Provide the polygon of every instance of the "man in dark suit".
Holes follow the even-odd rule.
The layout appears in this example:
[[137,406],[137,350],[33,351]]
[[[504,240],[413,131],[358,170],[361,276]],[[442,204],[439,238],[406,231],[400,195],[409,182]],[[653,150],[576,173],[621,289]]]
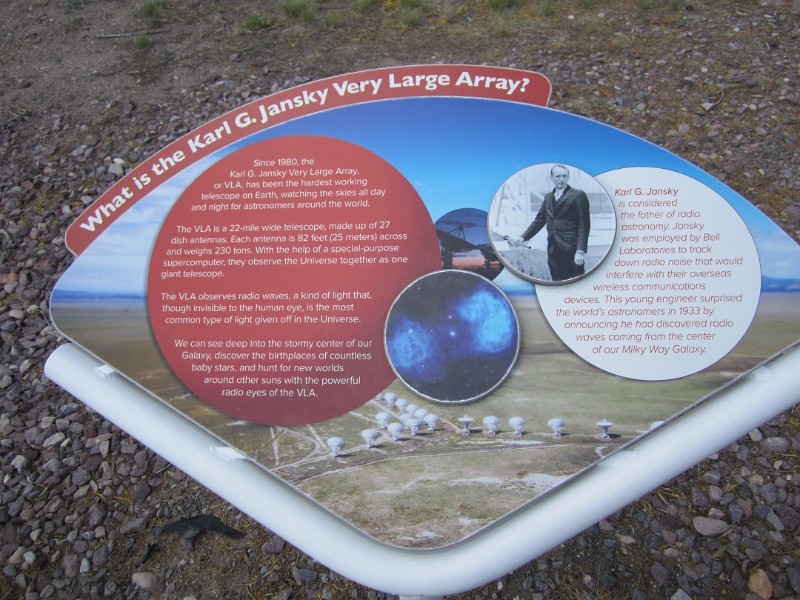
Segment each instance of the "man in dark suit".
[[548,253],[548,264],[553,282],[567,280],[583,274],[590,227],[590,214],[588,198],[584,191],[572,188],[568,184],[570,173],[565,165],[556,165],[551,168],[550,175],[555,185],[554,189],[546,194],[543,202],[535,218],[521,236],[520,241],[528,241],[546,225],[548,233],[547,243]]

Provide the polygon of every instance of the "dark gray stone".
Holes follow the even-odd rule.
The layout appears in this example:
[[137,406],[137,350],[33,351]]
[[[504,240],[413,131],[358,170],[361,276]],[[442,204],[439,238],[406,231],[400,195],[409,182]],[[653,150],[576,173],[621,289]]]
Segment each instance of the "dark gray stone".
[[650,570],[651,575],[653,579],[659,586],[664,587],[668,583],[670,576],[669,571],[660,563],[656,562],[651,565]]

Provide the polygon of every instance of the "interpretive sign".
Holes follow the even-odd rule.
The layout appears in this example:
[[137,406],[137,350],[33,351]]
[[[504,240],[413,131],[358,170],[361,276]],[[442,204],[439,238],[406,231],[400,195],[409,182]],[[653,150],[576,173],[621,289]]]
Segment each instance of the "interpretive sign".
[[431,65],[366,71],[313,82],[250,103],[189,133],[130,171],[76,221],[65,238],[77,258],[53,291],[50,313],[65,336],[305,497],[377,540],[401,547],[439,548],[463,539],[549,494],[558,494],[577,475],[708,397],[799,340],[800,247],[724,183],[668,152],[612,127],[547,108],[551,84],[541,75],[520,70],[458,65]]

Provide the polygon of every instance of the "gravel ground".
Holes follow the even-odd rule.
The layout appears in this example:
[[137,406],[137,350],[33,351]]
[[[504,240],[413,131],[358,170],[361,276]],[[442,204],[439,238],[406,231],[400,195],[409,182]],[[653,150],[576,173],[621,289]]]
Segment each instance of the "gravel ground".
[[[3,359],[0,369],[0,559],[0,598],[380,598],[386,596],[345,580],[253,522],[44,378],[43,362],[61,340],[48,321],[48,293],[72,258],[62,242],[65,228],[127,168],[211,118],[264,94],[312,79],[370,67],[433,62],[485,63],[542,71],[554,84],[553,106],[620,127],[671,150],[725,181],[797,237],[800,214],[800,76],[800,2],[794,0],[706,2],[618,1],[419,2],[299,3],[312,9],[295,17],[279,2],[162,2],[155,11],[120,0],[11,0],[0,7],[0,325]],[[671,482],[502,579],[459,598],[746,598],[751,600],[800,597],[800,410],[795,406]],[[212,528],[190,539],[162,527],[180,518],[211,514],[245,535],[234,538]]]

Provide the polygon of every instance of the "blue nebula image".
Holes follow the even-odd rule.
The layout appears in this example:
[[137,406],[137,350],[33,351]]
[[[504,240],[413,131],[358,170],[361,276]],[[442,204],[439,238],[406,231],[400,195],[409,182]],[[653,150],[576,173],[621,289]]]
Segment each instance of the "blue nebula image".
[[414,371],[420,373],[422,377],[428,371],[435,368],[436,345],[437,341],[433,333],[414,321],[403,318],[396,323],[395,333],[387,343],[388,352],[395,358],[396,367],[403,371]]
[[473,343],[475,352],[498,353],[507,350],[509,346],[509,341],[515,339],[516,320],[510,305],[506,299],[490,292],[482,289],[468,295],[455,303],[456,312],[471,329],[470,343]]
[[398,296],[387,317],[385,332],[385,347],[390,364],[400,380],[418,395],[435,401],[450,402],[465,402],[482,397],[498,387],[509,373],[519,354],[519,325],[513,308],[499,288],[483,277],[466,271],[443,270],[426,275],[412,283]]

